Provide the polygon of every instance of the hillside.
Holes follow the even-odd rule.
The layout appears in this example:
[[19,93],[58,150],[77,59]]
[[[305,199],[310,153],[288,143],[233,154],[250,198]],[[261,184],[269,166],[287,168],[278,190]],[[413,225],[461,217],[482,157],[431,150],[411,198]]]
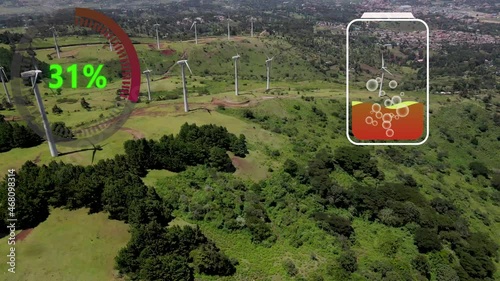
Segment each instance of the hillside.
[[[17,108],[0,110],[0,170],[15,169],[17,229],[26,235],[18,244],[20,280],[120,280],[124,277],[134,280],[190,281],[303,280],[349,280],[390,281],[413,280],[454,281],[500,280],[500,161],[495,151],[500,151],[500,99],[487,82],[468,83],[460,94],[446,95],[434,94],[441,87],[454,88],[448,81],[456,81],[441,66],[430,96],[430,138],[421,146],[353,146],[346,137],[346,101],[343,66],[326,64],[327,59],[340,60],[342,55],[329,53],[330,38],[308,47],[290,44],[307,38],[276,36],[256,38],[233,36],[231,43],[220,37],[205,37],[196,45],[191,41],[162,41],[161,50],[156,50],[153,38],[133,37],[141,62],[141,70],[152,69],[152,102],[146,101],[146,80],[141,78],[141,98],[124,124],[117,132],[101,143],[84,143],[77,148],[58,143],[59,157],[52,159],[45,143],[30,130]],[[60,44],[86,44],[62,47],[62,59],[57,59],[52,48],[36,50],[36,58],[44,68],[50,63],[104,65],[103,72],[109,82],[105,89],[79,87],[71,90],[69,75],[64,75],[64,87],[60,91],[48,89],[48,72],[39,85],[50,123],[67,128],[67,133],[102,122],[116,110],[117,94],[121,81],[118,57],[93,36],[60,36]],[[397,47],[387,52],[401,76],[422,76],[421,67],[405,63],[412,60]],[[183,111],[179,59],[188,59],[193,73],[187,75],[189,112]],[[8,179],[2,177],[0,184],[0,229],[5,230],[8,223]],[[358,100],[383,103],[384,99],[366,91],[366,82],[358,79],[351,88]],[[240,96],[234,94],[234,68],[230,56],[241,54],[239,72]],[[270,91],[265,89],[265,56],[273,57]],[[357,65],[356,70],[362,78],[374,77],[378,70],[367,65]],[[0,45],[0,63],[8,65],[12,54]],[[41,119],[34,103],[26,106],[38,123]],[[35,41],[37,47],[50,47],[50,37]],[[405,92],[410,97],[422,90],[412,84]],[[29,86],[22,86],[22,94],[33,101]],[[3,236],[1,250],[7,253],[7,237]],[[79,81],[84,86],[89,80],[82,77]],[[340,43],[331,49],[341,49]]]

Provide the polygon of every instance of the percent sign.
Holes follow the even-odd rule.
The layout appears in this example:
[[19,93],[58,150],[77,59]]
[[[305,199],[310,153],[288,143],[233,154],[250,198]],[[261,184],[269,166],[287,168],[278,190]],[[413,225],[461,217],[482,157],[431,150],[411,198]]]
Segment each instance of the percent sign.
[[[107,83],[106,77],[99,75],[104,65],[98,65],[97,71],[92,64],[88,64],[83,67],[83,74],[85,77],[90,78],[90,80],[85,88],[91,88],[95,85],[97,88],[101,89],[105,87]],[[55,73],[51,73],[51,79],[56,80],[56,83],[49,83],[49,87],[53,89],[57,89],[62,87],[63,83],[63,77],[62,79],[63,67],[59,64],[50,64],[50,71],[55,70]],[[75,90],[77,87],[78,78],[77,76],[78,72],[78,68],[77,64],[73,64],[66,69],[67,72],[71,74],[71,87]]]

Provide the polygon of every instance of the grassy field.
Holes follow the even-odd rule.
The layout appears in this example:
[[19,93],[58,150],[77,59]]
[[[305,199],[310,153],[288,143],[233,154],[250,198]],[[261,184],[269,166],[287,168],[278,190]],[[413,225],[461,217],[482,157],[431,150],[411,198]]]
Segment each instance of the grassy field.
[[[108,220],[107,214],[101,213],[88,215],[86,209],[71,211],[59,209],[51,210],[51,214],[47,220],[38,226],[22,241],[16,241],[16,274],[7,272],[8,265],[2,261],[0,276],[4,280],[11,280],[28,281],[32,280],[53,281],[79,280],[83,281],[94,280],[118,280],[114,275],[114,258],[121,247],[125,246],[130,237],[128,226],[122,222]],[[4,258],[8,250],[6,238],[1,238],[0,243],[0,250]]]

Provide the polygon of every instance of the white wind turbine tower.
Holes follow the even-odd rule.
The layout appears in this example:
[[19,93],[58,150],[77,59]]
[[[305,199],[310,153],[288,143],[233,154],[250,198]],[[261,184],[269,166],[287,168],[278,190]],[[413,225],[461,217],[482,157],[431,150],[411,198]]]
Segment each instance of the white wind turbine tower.
[[386,67],[385,66],[385,62],[383,57],[383,53],[382,56],[382,64],[381,69],[382,71],[380,84],[379,93],[379,97],[380,97],[384,96],[382,94],[382,87],[384,76],[384,71],[390,74],[391,76],[392,74],[392,73],[388,71]]
[[186,59],[182,60],[180,60],[175,63],[178,64],[181,66],[181,74],[183,87],[183,91],[184,107],[186,113],[187,111],[188,113],[189,109],[187,98],[187,90],[185,72],[185,67],[187,66],[188,69],[191,74],[192,74],[192,72]]
[[52,133],[48,119],[45,110],[41,96],[36,82],[39,74],[43,71],[37,70],[32,70],[21,73],[21,77],[26,78],[30,78],[33,86],[33,90],[37,101],[43,124],[46,134],[46,136],[49,147],[50,152],[52,157],[58,157],[58,152],[53,138]]
[[271,63],[274,58],[274,57],[269,58],[267,55],[267,58],[265,62],[266,64],[267,80],[266,86],[266,90],[269,90],[270,88],[270,73]]
[[147,69],[148,70],[143,71],[143,74],[145,74],[147,79],[148,95],[148,101],[151,101],[151,97],[150,80],[150,76],[151,70]]
[[158,29],[160,25],[157,23],[155,24],[154,25],[156,31],[157,47],[158,51],[160,49],[159,36]]
[[230,21],[231,21],[228,15],[227,22],[227,36],[229,42],[230,39]]
[[253,17],[250,18],[251,24],[251,37],[254,37],[254,22],[255,18]]
[[237,95],[239,94],[238,87],[238,67],[237,67],[240,56],[239,54],[236,55],[232,57],[232,58],[234,62],[235,72],[235,95]]
[[52,30],[54,42],[55,42],[55,47],[57,54],[57,55],[60,60],[60,54],[58,45],[56,37],[56,32],[55,27],[51,27],[50,30]]
[[6,96],[8,103],[12,103],[10,97],[6,83],[5,79],[8,79],[6,74],[4,70],[4,67],[0,66],[0,78],[3,85],[4,89],[6,93]]
[[190,29],[191,30],[192,30],[194,26],[195,40],[195,44],[198,44],[197,29],[196,24],[197,26],[197,24],[196,20],[195,20],[192,25]]
[[113,51],[113,47],[112,46],[111,41],[109,41],[109,47],[110,51]]

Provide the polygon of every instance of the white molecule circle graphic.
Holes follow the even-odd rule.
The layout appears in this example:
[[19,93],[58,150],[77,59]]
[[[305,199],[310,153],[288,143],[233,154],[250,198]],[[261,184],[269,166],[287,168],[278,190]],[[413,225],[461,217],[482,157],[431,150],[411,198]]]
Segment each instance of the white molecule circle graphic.
[[[398,121],[408,116],[410,112],[410,109],[407,104],[403,103],[403,97],[406,93],[402,92],[391,97],[387,95],[386,91],[381,91],[379,97],[384,97],[383,106],[379,103],[373,103],[371,107],[370,116],[366,116],[365,120],[366,124],[371,125],[375,127],[380,126],[385,132],[386,137],[391,138],[395,136],[395,128],[393,128],[393,122]],[[383,81],[382,77],[377,77],[374,79],[369,79],[366,84],[366,88],[371,92],[376,91]],[[391,80],[389,83],[389,87],[393,90],[397,88],[398,84],[397,80]],[[386,112],[390,110],[395,112]],[[381,120],[379,122],[375,119]]]

